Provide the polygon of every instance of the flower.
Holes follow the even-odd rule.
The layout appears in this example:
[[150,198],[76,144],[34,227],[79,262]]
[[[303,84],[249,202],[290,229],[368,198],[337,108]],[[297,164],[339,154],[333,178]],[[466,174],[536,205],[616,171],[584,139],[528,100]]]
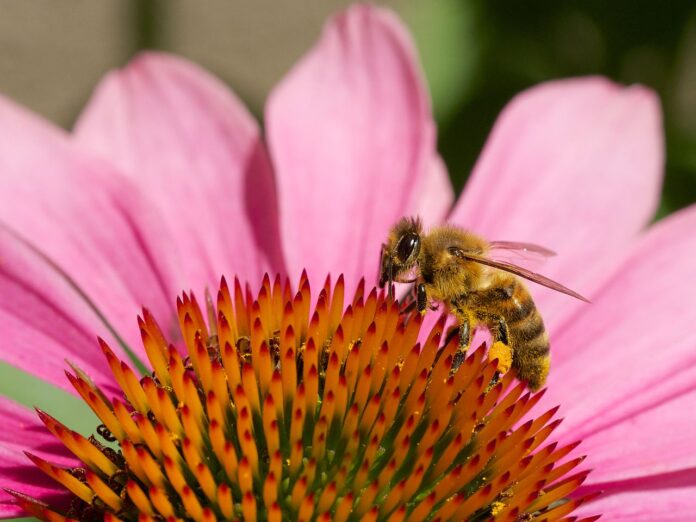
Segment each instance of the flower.
[[[463,193],[454,207],[451,187],[435,148],[435,135],[427,94],[408,34],[391,14],[373,6],[356,6],[330,21],[317,45],[274,90],[267,104],[264,142],[256,124],[236,98],[199,68],[175,57],[146,53],[104,80],[71,134],[65,134],[7,101],[0,102],[0,350],[4,361],[69,391],[58,371],[66,357],[76,363],[108,394],[118,393],[108,366],[92,341],[99,332],[120,359],[145,356],[133,318],[145,304],[170,338],[178,331],[178,317],[170,304],[181,288],[214,288],[221,273],[236,274],[243,280],[259,281],[265,272],[297,276],[306,265],[311,285],[318,288],[325,273],[345,272],[347,288],[376,277],[379,245],[390,225],[403,215],[420,214],[427,224],[446,219],[493,239],[531,240],[561,253],[543,272],[593,299],[590,307],[536,287],[531,289],[549,330],[553,357],[548,391],[538,406],[561,404],[566,421],[557,428],[562,440],[581,439],[594,471],[585,485],[606,491],[587,508],[611,518],[684,520],[695,510],[696,463],[692,443],[696,422],[686,413],[696,397],[694,353],[689,327],[696,318],[696,307],[686,306],[693,294],[696,208],[689,208],[643,231],[658,201],[662,167],[662,135],[658,102],[650,91],[640,87],[622,88],[598,77],[547,83],[520,94],[503,111]],[[20,451],[29,445],[41,458],[71,460],[22,408],[4,399],[0,404],[7,426],[0,436],[0,465],[4,484],[18,490],[30,477],[12,474],[26,460]],[[55,494],[55,487],[41,484],[42,499]],[[11,503],[2,512],[6,517],[19,512]]]
[[82,461],[66,469],[28,452],[27,456],[39,469],[69,490],[72,500],[65,516],[52,505],[18,491],[7,490],[27,512],[47,521],[102,519],[108,521],[184,517],[199,521],[228,520],[346,520],[361,516],[373,520],[480,519],[517,520],[534,516],[556,520],[568,514],[595,494],[560,503],[582,483],[589,472],[570,473],[584,458],[564,459],[578,443],[561,447],[545,441],[561,421],[553,420],[555,407],[539,417],[522,422],[544,393],[525,393],[524,383],[515,384],[512,371],[492,385],[500,360],[484,361],[482,347],[464,359],[456,335],[440,346],[447,316],[443,315],[422,345],[417,342],[422,316],[400,313],[398,303],[373,290],[366,296],[362,282],[345,311],[343,277],[333,287],[328,279],[313,308],[309,284],[304,273],[295,296],[278,275],[272,285],[267,275],[252,302],[237,280],[232,293],[223,277],[215,302],[207,300],[207,322],[194,296],[185,294],[176,304],[187,357],[168,341],[147,309],[138,321],[152,373],[139,380],[135,372],[102,341],[100,346],[122,393],[111,401],[77,369],[67,375],[72,385],[103,423],[98,430],[103,439],[116,443],[118,450],[70,430],[45,412],[37,411],[46,428]]

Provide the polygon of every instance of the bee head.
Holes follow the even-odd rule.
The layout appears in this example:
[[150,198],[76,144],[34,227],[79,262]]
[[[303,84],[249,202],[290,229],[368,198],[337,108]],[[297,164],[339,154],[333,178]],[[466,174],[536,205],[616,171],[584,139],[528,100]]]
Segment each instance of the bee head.
[[391,288],[391,283],[402,274],[411,270],[416,264],[420,253],[422,226],[418,218],[403,218],[393,228],[390,232],[387,243],[383,244],[381,253],[379,287],[384,287],[388,282]]

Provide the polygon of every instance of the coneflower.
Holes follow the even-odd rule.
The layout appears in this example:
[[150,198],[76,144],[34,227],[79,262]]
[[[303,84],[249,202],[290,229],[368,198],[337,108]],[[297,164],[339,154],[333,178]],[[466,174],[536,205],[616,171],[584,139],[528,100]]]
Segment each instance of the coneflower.
[[123,395],[110,399],[76,367],[66,373],[73,386],[102,422],[88,439],[65,426],[43,411],[37,411],[44,424],[83,464],[65,469],[26,452],[36,466],[71,492],[71,506],[60,508],[11,490],[21,508],[43,520],[197,520],[337,520],[563,520],[587,498],[572,495],[589,472],[572,472],[584,459],[567,457],[577,444],[560,447],[548,439],[561,420],[554,420],[555,408],[533,419],[526,416],[544,393],[531,393],[507,371],[496,383],[493,376],[506,369],[510,349],[497,343],[488,354],[482,346],[463,358],[455,335],[444,341],[445,315],[429,332],[421,333],[422,316],[401,314],[397,303],[373,289],[366,295],[362,281],[346,308],[342,276],[333,286],[328,279],[315,301],[304,275],[295,294],[287,281],[266,276],[256,296],[236,280],[231,290],[223,278],[215,300],[208,293],[203,308],[192,294],[184,294],[177,302],[181,343],[171,345],[147,309],[138,321],[152,373],[144,377],[115,355],[105,342],[99,343]]

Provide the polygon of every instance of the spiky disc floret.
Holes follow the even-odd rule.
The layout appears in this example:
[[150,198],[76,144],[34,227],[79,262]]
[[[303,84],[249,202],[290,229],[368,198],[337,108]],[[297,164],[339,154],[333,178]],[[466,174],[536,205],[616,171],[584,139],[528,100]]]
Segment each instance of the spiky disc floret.
[[531,420],[523,420],[542,395],[531,393],[509,373],[492,386],[498,360],[487,360],[481,347],[461,361],[456,337],[441,346],[445,317],[441,318],[420,346],[421,317],[400,314],[396,303],[373,290],[365,296],[363,283],[345,310],[343,279],[332,286],[328,279],[313,307],[308,280],[303,276],[296,294],[277,277],[272,285],[267,276],[255,298],[236,281],[231,292],[223,278],[215,302],[207,298],[207,321],[193,294],[184,294],[177,304],[182,339],[181,350],[169,343],[147,310],[138,321],[153,374],[141,378],[103,342],[99,343],[123,395],[110,401],[82,372],[67,373],[71,383],[104,424],[96,430],[107,443],[78,435],[42,411],[38,414],[48,429],[85,464],[82,468],[62,469],[30,454],[33,463],[73,493],[72,507],[66,514],[18,492],[12,492],[24,510],[44,520],[213,520],[217,519],[270,520],[551,520],[563,519],[588,497],[568,500],[588,473],[569,474],[583,459],[565,459],[576,444],[562,447],[545,442],[560,421],[553,419],[555,409]]

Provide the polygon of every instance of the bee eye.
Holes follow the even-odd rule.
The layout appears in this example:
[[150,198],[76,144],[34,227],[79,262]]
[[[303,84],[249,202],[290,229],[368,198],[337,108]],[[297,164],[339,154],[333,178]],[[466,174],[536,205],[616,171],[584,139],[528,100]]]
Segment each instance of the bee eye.
[[420,243],[420,239],[417,233],[409,232],[402,237],[397,245],[396,253],[399,261],[405,263],[418,254]]

